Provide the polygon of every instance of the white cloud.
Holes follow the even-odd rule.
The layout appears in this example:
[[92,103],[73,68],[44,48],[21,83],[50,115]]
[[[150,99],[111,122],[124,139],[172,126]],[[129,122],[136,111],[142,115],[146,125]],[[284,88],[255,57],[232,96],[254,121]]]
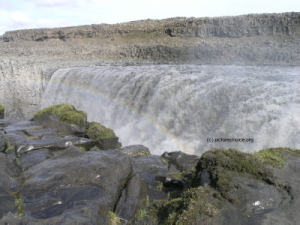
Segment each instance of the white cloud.
[[38,28],[51,28],[60,27],[71,26],[71,23],[63,19],[49,19],[41,18],[43,19],[39,19],[36,23],[35,26]]
[[0,0],[0,3],[1,9],[11,9],[13,7],[11,2],[3,1],[5,0]]
[[19,12],[15,12],[11,13],[9,18],[12,24],[19,26],[29,25],[31,22],[31,21],[26,14]]
[[54,7],[71,6],[76,5],[76,1],[74,0],[28,0],[32,2],[37,6],[40,7],[40,6],[43,7]]

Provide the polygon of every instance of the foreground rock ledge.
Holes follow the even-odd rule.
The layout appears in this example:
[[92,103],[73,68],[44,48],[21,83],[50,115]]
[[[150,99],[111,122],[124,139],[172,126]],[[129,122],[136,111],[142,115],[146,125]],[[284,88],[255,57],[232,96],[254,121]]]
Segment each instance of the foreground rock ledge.
[[141,145],[129,146],[113,150],[99,150],[99,142],[85,137],[79,132],[77,136],[59,132],[54,128],[46,128],[37,121],[14,122],[2,119],[0,123],[0,224],[107,224],[279,224],[297,224],[300,218],[298,211],[300,206],[300,181],[298,177],[300,170],[300,155],[299,150],[283,148],[268,149],[252,154],[243,153],[233,149],[215,149],[204,153],[201,157],[180,152],[165,153],[161,156],[151,155],[146,147]]

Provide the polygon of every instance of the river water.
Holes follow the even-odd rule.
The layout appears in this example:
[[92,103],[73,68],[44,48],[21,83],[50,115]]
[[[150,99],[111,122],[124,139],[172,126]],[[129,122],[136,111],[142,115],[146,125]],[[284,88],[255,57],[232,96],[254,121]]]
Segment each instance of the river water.
[[148,147],[153,154],[160,154],[166,151],[181,151],[191,154],[201,155],[204,151],[214,148],[234,148],[246,152],[252,152],[271,147],[283,147],[300,148],[300,67],[242,66],[180,65],[148,65],[146,66],[114,66],[84,67],[61,69],[53,74],[41,101],[41,108],[60,103],[73,104],[76,108],[88,112],[88,121],[97,121],[114,130],[124,146],[134,144],[142,144]]

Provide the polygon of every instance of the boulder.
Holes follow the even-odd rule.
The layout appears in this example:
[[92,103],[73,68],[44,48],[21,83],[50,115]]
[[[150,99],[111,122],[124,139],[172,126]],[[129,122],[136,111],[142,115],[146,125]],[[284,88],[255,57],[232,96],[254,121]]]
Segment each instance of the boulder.
[[84,125],[83,127],[75,124],[70,124],[66,122],[62,121],[58,115],[45,114],[37,117],[33,120],[41,124],[43,127],[48,128],[57,129],[58,132],[70,135],[74,135],[83,134],[86,128]]
[[48,107],[38,111],[35,115],[34,114],[33,120],[38,122],[44,126],[48,128],[55,128],[60,132],[68,134],[79,134],[84,132],[86,128],[87,124],[87,116],[86,112],[76,110],[74,106],[70,105],[60,104],[61,105],[56,105]]
[[113,130],[110,129],[97,122],[89,122],[88,125],[88,127],[85,133],[86,136],[99,142],[99,148],[103,150],[116,149],[118,146],[118,136],[117,138]]
[[147,155],[149,156],[145,156],[132,158],[133,174],[138,175],[147,183],[148,187],[148,191],[147,195],[148,195],[151,202],[153,202],[156,200],[162,199],[166,197],[167,193],[165,192],[164,192],[156,178],[159,175],[165,175],[168,171],[168,164],[163,162],[160,157],[161,156],[153,155]]
[[168,169],[170,173],[173,173],[185,171],[194,169],[198,162],[200,158],[200,157],[196,155],[189,155],[180,151],[175,151],[177,152],[166,152],[161,155],[162,160],[168,162]]

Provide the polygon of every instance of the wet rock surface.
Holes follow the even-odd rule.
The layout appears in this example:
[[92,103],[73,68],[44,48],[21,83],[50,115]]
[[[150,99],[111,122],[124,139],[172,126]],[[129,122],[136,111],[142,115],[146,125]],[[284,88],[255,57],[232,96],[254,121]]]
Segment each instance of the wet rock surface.
[[[99,150],[97,141],[90,139],[59,132],[55,127],[47,128],[35,120],[18,122],[0,120],[0,176],[0,224],[48,224],[96,224],[111,224],[115,222],[122,224],[236,224],[297,224],[299,220],[300,194],[299,188],[300,154],[298,150],[280,148],[266,150],[262,153],[252,154],[242,153],[232,149],[215,149],[207,152],[201,157],[180,152],[165,153],[161,156],[151,155],[147,147],[140,145],[127,146],[114,150]],[[265,156],[265,151],[272,155]]]

